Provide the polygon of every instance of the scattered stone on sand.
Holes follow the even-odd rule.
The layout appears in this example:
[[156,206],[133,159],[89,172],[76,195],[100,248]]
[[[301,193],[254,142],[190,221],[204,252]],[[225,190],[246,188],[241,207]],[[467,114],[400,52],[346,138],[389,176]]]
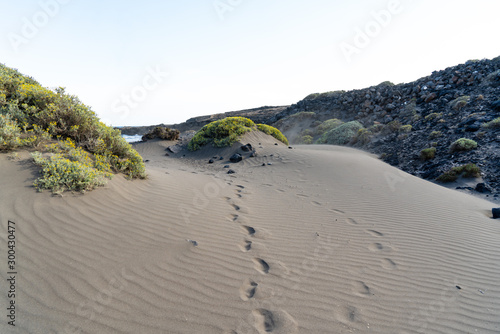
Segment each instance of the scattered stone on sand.
[[256,157],[257,155],[258,154],[254,151],[252,151],[252,154],[251,152],[250,157]]
[[228,174],[234,174],[237,172],[232,169],[229,169],[227,173]]
[[177,154],[175,153],[179,153],[182,149],[183,148],[179,145],[174,145],[167,147],[167,149],[166,150],[171,152],[172,153]]
[[230,166],[229,165],[225,165],[224,168],[230,168]]
[[493,218],[496,219],[500,218],[500,208],[493,208],[492,210]]
[[234,163],[236,163],[242,161],[242,159],[243,159],[241,154],[236,153],[230,157],[230,161]]
[[220,160],[223,160],[224,158],[222,156],[218,159]]
[[214,162],[213,158],[212,160],[211,158],[208,162],[209,164],[213,164]]
[[475,188],[476,191],[482,193],[491,193],[491,189],[484,183],[478,183]]
[[248,144],[241,146],[241,150],[245,152],[249,152],[253,150],[251,149],[253,149],[251,144],[249,142]]
[[197,241],[188,239],[185,240],[193,244],[195,247],[199,245],[198,244]]

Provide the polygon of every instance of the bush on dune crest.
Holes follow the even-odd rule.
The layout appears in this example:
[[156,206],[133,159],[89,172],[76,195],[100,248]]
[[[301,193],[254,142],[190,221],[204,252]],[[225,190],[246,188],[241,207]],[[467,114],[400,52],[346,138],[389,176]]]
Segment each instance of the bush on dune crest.
[[284,135],[280,131],[273,127],[267,125],[261,124],[256,125],[252,120],[242,117],[227,117],[227,118],[209,123],[199,130],[188,144],[188,149],[191,151],[195,151],[208,144],[211,144],[215,147],[227,147],[238,141],[240,137],[246,133],[256,129],[272,136],[288,145],[288,141]]
[[[146,178],[145,167],[141,156],[121,136],[120,131],[105,125],[90,108],[82,103],[77,97],[65,93],[64,88],[58,88],[53,91],[43,87],[32,78],[22,75],[18,71],[0,64],[0,150],[9,150],[24,146],[38,148],[41,144],[53,141],[63,142],[68,139],[75,145],[73,149],[85,151],[92,163],[85,164],[70,156],[68,151],[57,152],[56,158],[45,160],[39,156],[34,161],[39,165],[44,166],[43,176],[34,183],[40,189],[46,188],[59,191],[63,188],[73,190],[87,190],[92,189],[92,183],[87,177],[82,177],[78,186],[69,186],[67,180],[62,180],[67,176],[60,173],[66,167],[75,173],[80,172],[86,175],[99,175],[101,171],[96,167],[95,163],[106,166],[106,172],[111,171],[123,173],[129,178]],[[57,179],[66,184],[66,187],[57,186],[51,187]],[[69,159],[70,163],[63,159]],[[100,181],[95,185],[101,185]]]

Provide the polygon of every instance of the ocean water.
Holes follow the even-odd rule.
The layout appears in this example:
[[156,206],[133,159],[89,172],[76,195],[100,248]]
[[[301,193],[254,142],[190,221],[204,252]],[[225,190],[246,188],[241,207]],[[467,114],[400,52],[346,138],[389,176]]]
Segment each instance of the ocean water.
[[139,142],[142,141],[142,135],[122,135],[122,136],[127,142],[131,143],[135,142]]

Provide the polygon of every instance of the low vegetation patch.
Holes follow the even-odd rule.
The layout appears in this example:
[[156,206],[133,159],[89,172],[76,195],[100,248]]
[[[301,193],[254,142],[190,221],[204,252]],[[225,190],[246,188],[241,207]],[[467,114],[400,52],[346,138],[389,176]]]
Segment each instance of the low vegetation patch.
[[483,124],[482,126],[486,128],[500,128],[500,117],[488,122]]
[[444,183],[456,181],[458,177],[462,176],[466,178],[473,178],[481,176],[480,172],[480,168],[474,164],[470,163],[472,164],[468,164],[452,168],[448,171],[439,176],[436,180]]
[[356,121],[352,121],[343,124],[323,134],[315,143],[322,144],[341,145],[345,145],[349,143],[357,135],[358,131],[364,128],[361,123]]
[[309,135],[305,135],[300,138],[300,143],[303,144],[312,144],[313,142],[313,137]]
[[450,105],[453,109],[458,111],[464,108],[468,103],[470,99],[470,96],[463,96],[459,97],[449,103]]
[[430,147],[432,148],[427,148],[422,150],[420,154],[420,156],[421,160],[425,161],[434,159],[436,154],[436,148],[434,147]]
[[329,119],[318,125],[317,130],[316,130],[318,135],[321,135],[328,131],[329,131],[343,124],[344,124],[344,122],[338,119]]
[[145,141],[155,139],[159,139],[173,141],[178,139],[180,135],[180,131],[176,129],[171,129],[167,127],[159,126],[158,126],[144,135],[142,136],[142,140]]
[[430,113],[429,115],[425,116],[424,120],[428,122],[441,119],[443,115],[442,113]]
[[[21,147],[35,148],[39,149],[49,142],[64,142],[69,139],[74,145],[73,149],[80,153],[85,152],[91,162],[100,161],[110,165],[108,169],[125,174],[128,178],[146,178],[145,167],[141,156],[122,137],[120,131],[107,126],[99,120],[95,113],[86,106],[75,96],[66,94],[63,88],[52,90],[43,87],[32,78],[22,75],[18,71],[0,64],[0,150],[9,151]],[[44,176],[35,182],[39,189],[51,189],[58,192],[62,190],[88,190],[94,188],[90,186],[79,186],[68,181],[57,166],[64,165],[74,173],[79,169],[85,172],[86,177],[95,174],[97,178],[101,177],[101,171],[93,164],[86,164],[74,159],[66,153],[62,152],[54,158],[46,161],[40,155],[35,159],[35,163],[54,172],[49,183]],[[58,177],[65,186],[56,186]],[[70,163],[63,159],[68,159]]]
[[252,120],[242,117],[227,117],[227,118],[209,123],[197,132],[188,144],[188,149],[192,151],[198,150],[205,145],[210,144],[215,147],[227,147],[238,141],[240,137],[246,133],[256,129],[274,137],[279,140],[288,145],[288,140],[279,130],[271,126],[260,124],[256,125]]
[[442,132],[440,131],[432,131],[429,135],[429,139],[433,139],[438,138],[442,136]]
[[469,139],[465,138],[461,138],[452,143],[450,147],[450,152],[454,152],[467,151],[477,148],[478,145],[476,141]]
[[412,125],[403,125],[398,129],[399,133],[410,133],[412,130]]

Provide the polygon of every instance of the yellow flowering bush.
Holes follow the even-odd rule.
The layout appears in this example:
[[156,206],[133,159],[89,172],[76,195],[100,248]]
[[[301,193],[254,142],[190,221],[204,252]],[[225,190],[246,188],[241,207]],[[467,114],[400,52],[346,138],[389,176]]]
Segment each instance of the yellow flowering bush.
[[11,115],[0,115],[0,151],[9,151],[16,148],[16,147],[20,146],[20,130],[18,126],[16,121],[12,119]]
[[57,170],[59,174],[51,173],[50,179],[44,172],[44,176],[36,182],[39,189],[52,185],[58,189],[82,189],[87,190],[93,188],[80,187],[68,182],[71,186],[58,186],[54,179],[58,177],[64,180],[65,176],[61,175],[62,170],[55,167],[71,166],[69,170],[76,178],[77,170],[81,169],[81,177],[86,180],[83,184],[95,182],[87,182],[89,177],[109,177],[111,172],[119,172],[124,174],[129,178],[146,178],[145,166],[141,157],[121,135],[120,131],[112,128],[101,122],[95,113],[75,96],[66,93],[62,87],[52,90],[43,87],[32,78],[22,75],[18,71],[0,64],[0,150],[11,150],[21,146],[39,148],[40,144],[56,138],[57,142],[45,146],[46,150],[56,153],[55,158],[51,158],[43,165],[47,167],[50,162],[53,172]]
[[40,191],[44,189],[49,189],[54,193],[61,193],[66,190],[84,192],[106,184],[106,178],[111,178],[111,174],[99,171],[79,161],[73,161],[60,154],[56,154],[48,158],[43,158],[40,152],[36,152],[32,154],[34,162],[42,168],[42,176],[34,182],[34,186]]

